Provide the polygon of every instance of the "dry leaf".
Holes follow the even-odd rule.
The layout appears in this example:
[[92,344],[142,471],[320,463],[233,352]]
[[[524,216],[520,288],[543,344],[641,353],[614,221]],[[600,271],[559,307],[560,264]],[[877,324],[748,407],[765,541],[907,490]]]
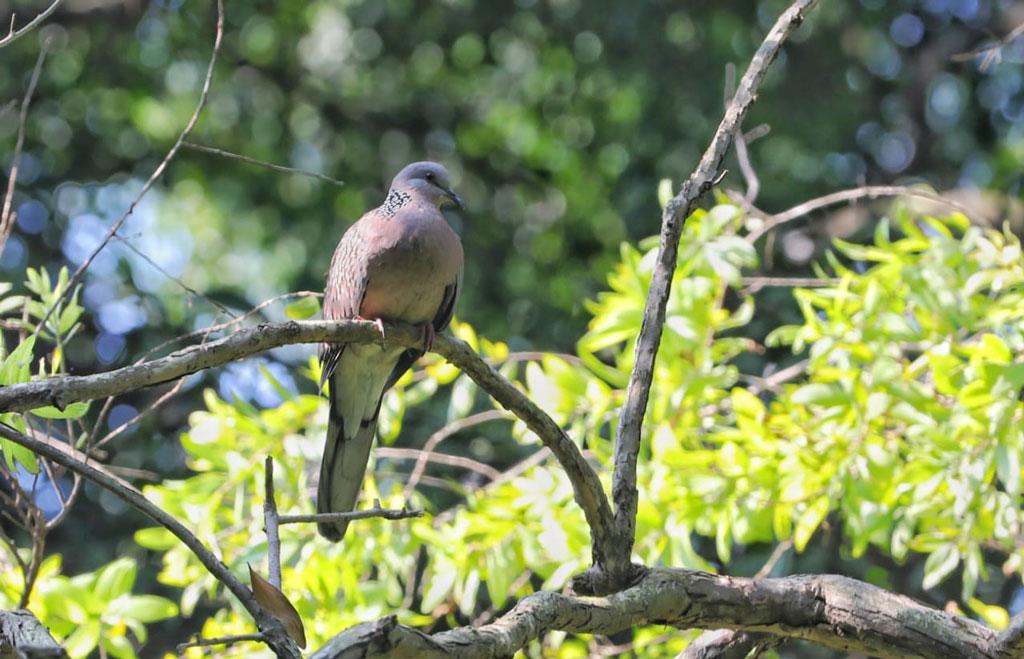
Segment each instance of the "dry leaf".
[[249,564],[251,587],[254,597],[259,604],[283,623],[288,634],[300,648],[305,649],[306,641],[303,624],[297,611],[285,595],[275,586],[260,575]]

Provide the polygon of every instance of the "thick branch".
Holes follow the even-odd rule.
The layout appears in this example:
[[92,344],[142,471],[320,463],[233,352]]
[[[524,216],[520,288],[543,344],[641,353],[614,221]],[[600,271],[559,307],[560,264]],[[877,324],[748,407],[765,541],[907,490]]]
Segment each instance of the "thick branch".
[[655,624],[687,629],[723,627],[811,641],[830,648],[888,658],[923,657],[941,659],[1008,659],[1014,655],[994,651],[996,632],[972,620],[920,605],[911,599],[850,578],[833,575],[811,576],[804,575],[762,580],[729,577],[678,569],[652,569],[633,587],[607,597],[572,597],[549,592],[536,593],[521,600],[510,612],[488,625],[477,628],[460,628],[430,636],[401,625],[391,618],[357,626],[343,632],[312,656],[316,659],[335,659],[367,655],[391,657],[491,657],[508,656],[553,629],[581,633],[611,634],[636,625]]
[[637,505],[636,470],[643,419],[647,406],[657,352],[663,328],[667,302],[676,265],[678,246],[684,220],[690,214],[699,198],[715,184],[731,140],[756,98],[756,92],[771,63],[792,31],[801,24],[807,12],[817,0],[796,0],[779,18],[755,54],[698,166],[682,186],[677,196],[670,200],[663,212],[658,257],[652,278],[635,352],[635,360],[619,422],[616,440],[612,495],[615,506],[615,527],[618,537],[612,548],[611,562],[605,567],[609,578],[608,587],[612,589],[633,577],[630,560],[635,533]]
[[[90,376],[63,376],[0,388],[0,412],[19,412],[50,405],[62,408],[71,403],[117,395],[177,379],[204,369],[218,366],[288,344],[329,342],[368,343],[380,341],[380,336],[374,323],[357,321],[289,321],[240,330],[222,339],[186,348],[161,358]],[[596,564],[604,559],[597,553],[609,546],[612,529],[611,510],[597,475],[564,430],[512,383],[486,362],[463,341],[439,334],[433,344],[433,350],[461,369],[503,406],[525,422],[559,460],[573,485],[576,501],[583,510],[591,530]],[[409,325],[388,325],[386,332],[388,343],[410,347],[419,346],[422,341],[421,331]]]
[[192,551],[208,571],[236,597],[253,617],[266,642],[279,657],[300,657],[299,650],[289,638],[280,622],[261,608],[249,589],[234,576],[228,567],[211,552],[178,520],[150,501],[138,490],[93,465],[75,458],[68,452],[46,442],[29,437],[0,422],[0,436],[28,449],[38,456],[61,465],[104,488],[170,531]]
[[68,655],[54,639],[50,633],[30,611],[23,609],[0,612],[0,659],[67,659]]

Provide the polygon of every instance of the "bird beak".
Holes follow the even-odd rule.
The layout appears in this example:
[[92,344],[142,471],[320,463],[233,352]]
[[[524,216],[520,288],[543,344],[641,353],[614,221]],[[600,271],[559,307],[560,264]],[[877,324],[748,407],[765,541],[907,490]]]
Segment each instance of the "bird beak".
[[451,190],[443,187],[443,193],[447,199],[451,201],[455,206],[461,210],[465,210],[464,204],[461,198],[455,193]]

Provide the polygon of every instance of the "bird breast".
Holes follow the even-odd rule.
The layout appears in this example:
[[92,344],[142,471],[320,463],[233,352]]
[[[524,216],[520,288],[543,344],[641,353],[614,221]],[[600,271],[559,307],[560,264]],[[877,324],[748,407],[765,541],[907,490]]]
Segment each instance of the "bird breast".
[[[367,265],[367,280],[366,293],[359,312],[365,318],[421,323],[432,320],[440,308],[446,287],[455,282],[463,257],[461,244],[457,236],[440,214],[436,219],[404,223],[394,241],[376,253]],[[402,221],[395,217],[392,221]]]

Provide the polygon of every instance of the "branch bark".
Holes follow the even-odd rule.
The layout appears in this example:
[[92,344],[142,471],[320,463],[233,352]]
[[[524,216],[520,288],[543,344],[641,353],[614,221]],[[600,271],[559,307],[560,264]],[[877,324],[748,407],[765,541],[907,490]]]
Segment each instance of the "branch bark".
[[[57,377],[0,388],[0,412],[19,412],[50,405],[62,408],[74,402],[108,397],[175,380],[190,374],[289,344],[331,342],[364,343],[379,342],[380,336],[374,323],[359,321],[289,321],[240,330],[222,339],[186,348],[161,358],[94,375]],[[433,343],[433,350],[461,369],[498,402],[524,422],[552,452],[565,470],[573,486],[576,501],[583,510],[591,531],[595,565],[605,562],[603,553],[612,543],[612,512],[598,476],[566,432],[518,388],[487,363],[463,341],[440,334]],[[422,333],[409,325],[387,325],[388,343],[409,347],[422,345]]]
[[633,587],[606,597],[576,597],[547,592],[532,593],[495,622],[478,628],[464,627],[430,636],[400,624],[392,617],[359,625],[339,634],[314,655],[312,659],[337,659],[360,656],[403,657],[510,657],[517,649],[553,630],[586,633],[612,634],[635,625],[658,624],[684,629],[720,627],[785,638],[809,640],[829,648],[887,658],[982,659],[1009,659],[1017,654],[997,648],[998,633],[978,622],[921,605],[914,601],[863,582],[836,575],[805,575],[768,579],[743,579],[679,569],[652,569]]
[[67,659],[68,655],[53,638],[50,633],[30,611],[23,609],[0,612],[0,659]]
[[578,581],[576,585],[597,592],[610,592],[635,578],[636,570],[631,563],[631,553],[635,538],[637,503],[636,471],[643,419],[647,406],[656,358],[665,319],[666,307],[676,266],[678,246],[684,221],[703,194],[713,186],[719,177],[721,165],[733,137],[756,98],[756,92],[771,63],[792,31],[801,24],[807,12],[817,0],[796,0],[778,19],[753,57],[708,147],[695,170],[683,184],[679,193],[669,201],[663,212],[658,255],[645,307],[631,375],[617,430],[612,488],[616,541],[610,545],[606,564],[598,565],[599,572],[590,576],[589,583]]

